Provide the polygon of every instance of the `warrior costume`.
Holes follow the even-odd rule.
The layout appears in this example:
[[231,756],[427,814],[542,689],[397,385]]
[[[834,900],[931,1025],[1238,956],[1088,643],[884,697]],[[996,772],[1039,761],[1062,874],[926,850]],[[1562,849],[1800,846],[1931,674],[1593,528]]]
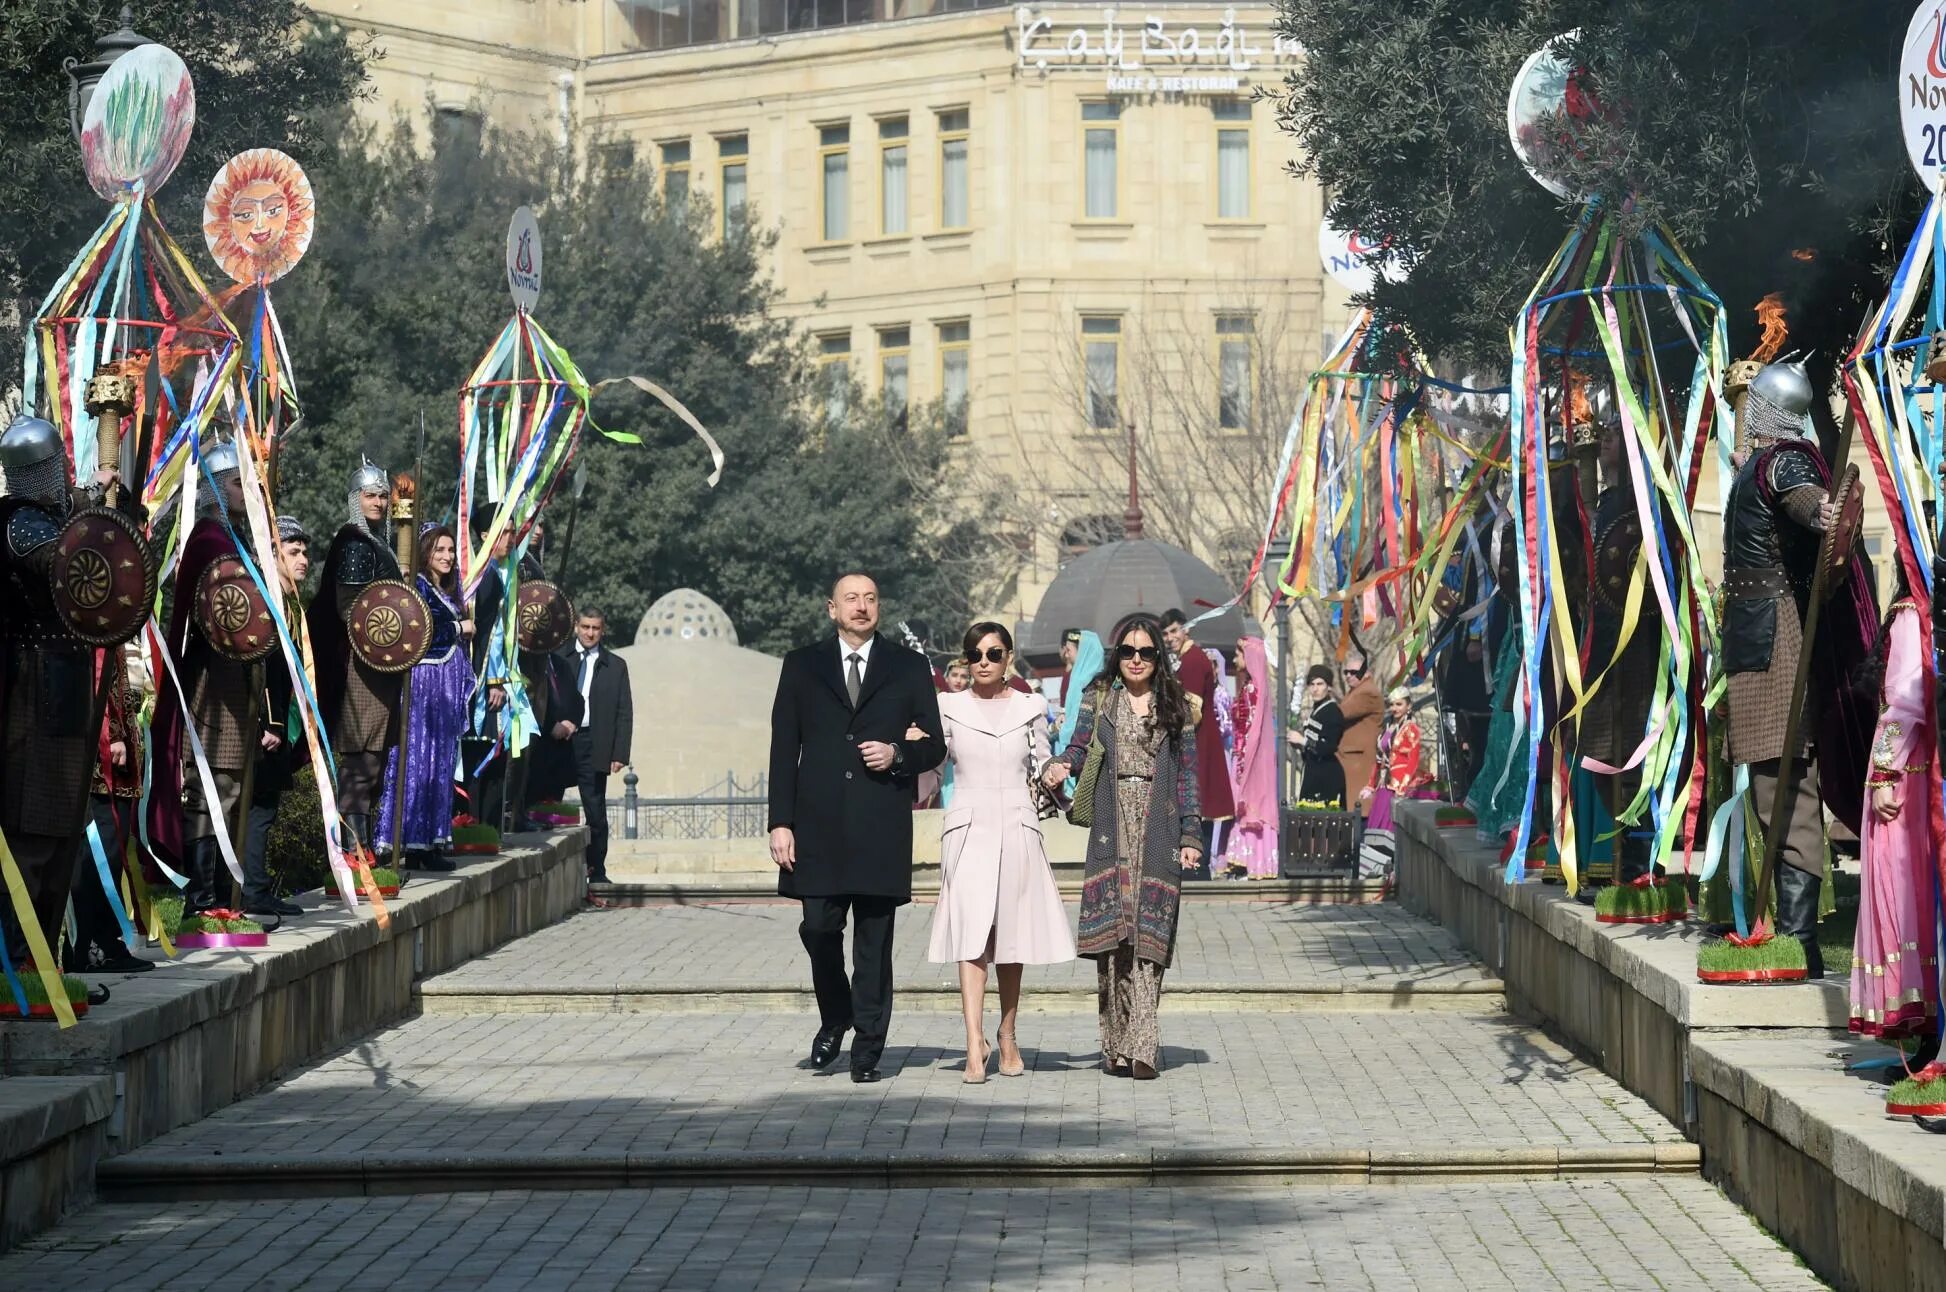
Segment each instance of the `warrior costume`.
[[[69,489],[67,457],[57,429],[42,419],[21,416],[0,435],[0,465],[6,472],[6,494],[0,497],[0,826],[22,875],[35,918],[52,947],[66,905],[73,869],[75,840],[85,816],[96,745],[87,729],[92,707],[93,650],[73,635],[55,606],[50,571],[61,529],[75,511],[97,501],[92,493]],[[22,964],[26,946],[21,931],[8,924],[6,941],[14,964]]]
[[307,618],[317,672],[319,700],[337,756],[339,813],[360,844],[372,845],[371,816],[378,804],[387,751],[397,743],[402,676],[371,668],[352,651],[347,618],[360,592],[375,580],[401,578],[400,567],[384,536],[384,521],[369,526],[362,515],[361,498],[366,491],[390,490],[385,471],[368,462],[352,475],[348,496],[349,518],[333,538]]

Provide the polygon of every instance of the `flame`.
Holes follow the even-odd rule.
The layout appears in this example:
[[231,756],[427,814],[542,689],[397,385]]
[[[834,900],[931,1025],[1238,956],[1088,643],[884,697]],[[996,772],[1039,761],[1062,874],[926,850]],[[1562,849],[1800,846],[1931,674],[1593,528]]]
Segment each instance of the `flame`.
[[394,499],[413,499],[416,494],[416,484],[413,478],[409,473],[402,472],[394,476],[392,483]]
[[1751,356],[1758,363],[1769,363],[1780,353],[1789,333],[1785,317],[1786,310],[1781,293],[1772,292],[1755,306],[1756,319],[1762,330],[1761,342]]
[[1790,254],[1794,260],[1804,263],[1809,263],[1815,260],[1817,254],[1815,248],[1805,247],[1792,250]]
[[1586,394],[1586,382],[1573,381],[1569,387],[1570,403],[1570,415],[1569,424],[1571,428],[1592,424],[1594,420],[1593,410]]

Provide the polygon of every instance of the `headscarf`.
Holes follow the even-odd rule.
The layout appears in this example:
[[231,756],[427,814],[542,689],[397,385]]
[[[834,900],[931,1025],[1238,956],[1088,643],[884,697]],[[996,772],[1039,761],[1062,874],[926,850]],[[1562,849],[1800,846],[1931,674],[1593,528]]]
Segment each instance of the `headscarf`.
[[1244,659],[1240,685],[1253,685],[1260,699],[1244,737],[1235,789],[1237,827],[1256,825],[1274,843],[1278,822],[1278,759],[1268,698],[1270,694],[1265,640],[1257,636],[1245,636],[1240,642]]
[[[1085,693],[1103,673],[1107,663],[1104,645],[1098,634],[1092,630],[1084,630],[1081,635],[1067,690],[1060,728],[1055,746],[1057,752],[1066,750],[1076,730]],[[1076,777],[1069,777],[1065,789],[1071,798],[1076,786]]]

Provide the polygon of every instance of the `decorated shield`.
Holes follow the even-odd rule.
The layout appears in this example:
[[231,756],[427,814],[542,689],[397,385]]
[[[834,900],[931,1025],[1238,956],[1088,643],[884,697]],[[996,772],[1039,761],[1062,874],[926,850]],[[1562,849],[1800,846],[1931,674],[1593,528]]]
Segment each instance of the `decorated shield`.
[[569,598],[555,585],[542,579],[520,584],[517,606],[517,642],[520,650],[539,653],[550,653],[564,645],[572,633],[574,614]]
[[1636,567],[1643,540],[1643,532],[1639,513],[1631,506],[1609,521],[1597,536],[1594,553],[1595,578],[1591,589],[1602,606],[1618,613],[1624,611],[1631,578]]
[[421,661],[428,651],[433,629],[431,612],[416,589],[400,580],[384,579],[367,584],[354,601],[346,621],[353,652],[369,667],[385,673],[403,672]]
[[1848,463],[1834,502],[1835,519],[1825,532],[1821,543],[1820,564],[1827,572],[1827,589],[1834,590],[1842,586],[1851,571],[1851,560],[1861,533],[1863,521],[1863,495],[1857,466]]
[[232,553],[220,556],[206,567],[196,586],[193,610],[196,624],[215,651],[224,658],[243,663],[254,662],[269,653],[277,643],[275,625],[263,595],[239,557]]
[[149,616],[157,590],[158,565],[150,545],[129,516],[108,508],[91,508],[75,514],[61,531],[49,572],[56,609],[74,635],[91,646],[115,647],[136,637]]

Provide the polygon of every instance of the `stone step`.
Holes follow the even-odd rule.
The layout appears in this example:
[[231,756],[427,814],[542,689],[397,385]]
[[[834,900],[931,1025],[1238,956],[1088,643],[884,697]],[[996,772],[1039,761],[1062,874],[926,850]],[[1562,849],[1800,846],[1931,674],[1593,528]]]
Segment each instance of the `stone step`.
[[[526,1013],[716,1013],[731,1009],[815,1012],[816,998],[808,984],[779,983],[771,986],[660,985],[644,983],[550,985],[546,983],[485,984],[434,979],[418,985],[420,1011],[427,1015]],[[1171,985],[1167,994],[1172,1007],[1199,1012],[1345,1012],[1431,1011],[1492,1016],[1505,1012],[1504,992],[1498,979],[1482,978],[1469,981],[1395,981],[1291,983],[1232,983],[1198,982]],[[1085,985],[1036,986],[1029,983],[1020,1007],[1030,1013],[1095,1013],[1097,990]],[[957,986],[936,984],[901,985],[895,989],[895,1010],[957,1013],[961,1007]],[[997,985],[990,981],[987,995],[997,1008]]]
[[1699,1174],[1700,1157],[1691,1143],[1476,1149],[1367,1150],[1240,1147],[1220,1149],[1002,1149],[953,1152],[897,1151],[887,1152],[735,1151],[635,1153],[597,1150],[569,1153],[411,1152],[287,1155],[246,1151],[184,1162],[162,1162],[148,1156],[113,1159],[99,1167],[96,1184],[102,1200],[115,1203],[280,1197],[381,1196],[502,1190],[656,1189],[756,1185],[830,1188],[1167,1187],[1183,1185],[1367,1184],[1385,1182]]
[[[778,896],[775,868],[759,871],[672,873],[642,880],[625,879],[611,862],[609,873],[614,882],[589,886],[589,898],[599,905],[630,906],[697,903],[770,902],[789,901]],[[1319,904],[1359,904],[1383,902],[1390,890],[1384,883],[1358,880],[1342,872],[1255,881],[1188,881],[1181,886],[1185,901],[1214,901]],[[939,893],[938,871],[921,869],[914,871],[913,900],[922,904],[936,901]],[[1065,901],[1079,901],[1082,888],[1080,867],[1056,867],[1057,884]]]

